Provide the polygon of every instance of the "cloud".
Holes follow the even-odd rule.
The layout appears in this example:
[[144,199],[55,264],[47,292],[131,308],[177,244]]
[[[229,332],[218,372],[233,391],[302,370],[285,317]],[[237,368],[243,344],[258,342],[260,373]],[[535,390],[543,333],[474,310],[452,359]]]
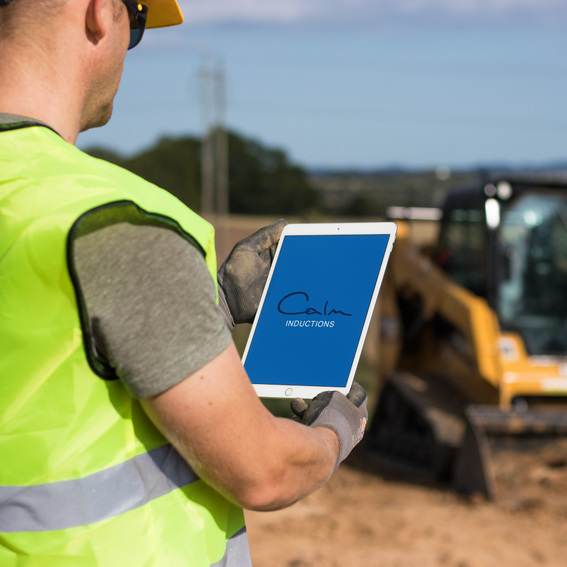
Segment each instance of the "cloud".
[[180,2],[186,21],[192,24],[238,22],[257,23],[261,22],[282,23],[290,23],[303,21],[317,14],[317,1],[309,0],[186,0]]
[[180,0],[187,22],[194,25],[227,24],[233,23],[248,24],[303,25],[329,25],[396,26],[429,24],[454,25],[494,24],[498,25],[517,24],[562,26],[567,25],[567,3],[563,0]]

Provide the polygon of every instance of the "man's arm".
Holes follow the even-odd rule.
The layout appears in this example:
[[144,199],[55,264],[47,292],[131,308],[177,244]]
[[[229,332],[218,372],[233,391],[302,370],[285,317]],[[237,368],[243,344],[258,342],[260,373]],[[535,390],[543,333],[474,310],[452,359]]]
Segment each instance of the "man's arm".
[[228,348],[198,371],[168,390],[156,396],[141,400],[142,406],[155,424],[201,478],[231,501],[245,508],[257,510],[274,510],[288,506],[323,485],[335,470],[339,452],[338,438],[330,429],[323,427],[311,428],[287,419],[273,417],[262,405],[245,372],[233,343]]
[[[215,290],[204,260],[193,246],[174,232],[163,228],[119,223],[78,238],[74,244],[73,260],[92,333],[94,357],[113,369],[133,397],[146,399],[143,404],[158,426],[200,476],[231,500],[249,508],[272,509],[288,505],[322,485],[338,464],[339,444],[341,461],[351,449],[360,427],[359,403],[336,393],[316,398],[308,410],[296,402],[294,409],[305,425],[275,418],[263,407],[251,385],[233,345],[221,311],[215,303]],[[258,286],[244,286],[248,292]]]

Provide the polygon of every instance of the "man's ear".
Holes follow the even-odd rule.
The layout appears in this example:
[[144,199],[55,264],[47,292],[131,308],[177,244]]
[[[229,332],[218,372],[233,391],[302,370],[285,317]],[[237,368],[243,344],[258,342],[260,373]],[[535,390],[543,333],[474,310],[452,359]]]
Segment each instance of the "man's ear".
[[88,0],[86,15],[86,31],[89,38],[93,43],[97,43],[104,38],[107,33],[107,24],[104,17],[104,10],[107,0]]

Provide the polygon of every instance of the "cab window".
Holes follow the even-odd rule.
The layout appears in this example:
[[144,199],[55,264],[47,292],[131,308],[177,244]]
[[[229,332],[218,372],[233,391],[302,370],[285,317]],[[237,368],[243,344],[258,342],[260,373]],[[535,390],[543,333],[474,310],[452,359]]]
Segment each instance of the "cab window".
[[445,209],[438,250],[435,258],[437,263],[457,285],[461,286],[480,296],[485,296],[486,290],[485,220],[484,203],[482,199],[469,199],[448,203]]

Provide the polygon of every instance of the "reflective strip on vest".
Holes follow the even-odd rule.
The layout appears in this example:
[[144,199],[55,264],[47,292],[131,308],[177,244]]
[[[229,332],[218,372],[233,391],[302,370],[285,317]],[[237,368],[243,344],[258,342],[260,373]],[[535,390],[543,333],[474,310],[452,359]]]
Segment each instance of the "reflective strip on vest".
[[0,486],[0,533],[33,532],[59,530],[93,524],[143,506],[148,502],[199,480],[197,476],[172,446],[168,444],[132,458],[117,465],[83,478],[29,486]]
[[247,535],[246,527],[243,527],[230,538],[227,542],[226,551],[222,559],[212,564],[211,567],[252,567],[252,563]]

